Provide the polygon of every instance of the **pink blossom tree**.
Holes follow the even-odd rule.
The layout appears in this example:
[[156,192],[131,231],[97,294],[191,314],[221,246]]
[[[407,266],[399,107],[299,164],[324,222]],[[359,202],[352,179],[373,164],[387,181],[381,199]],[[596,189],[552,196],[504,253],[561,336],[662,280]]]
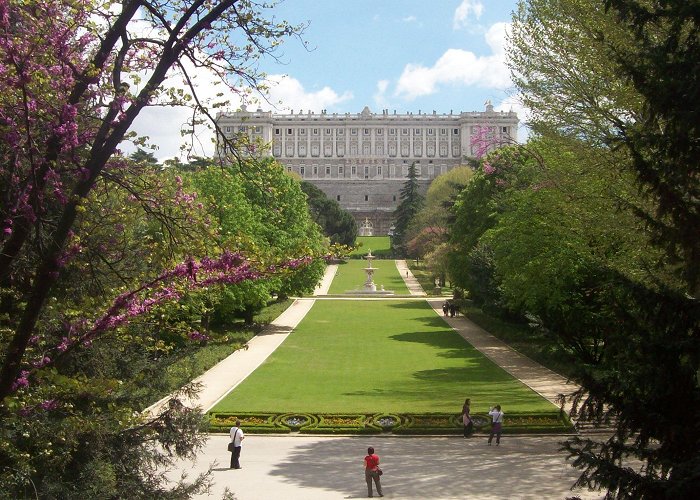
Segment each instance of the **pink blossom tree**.
[[[127,202],[139,205],[145,217],[155,220],[175,247],[179,240],[174,235],[192,227],[207,228],[200,201],[180,186],[167,198],[168,191],[153,174],[145,184],[119,149],[125,141],[144,144],[131,130],[134,121],[147,106],[191,106],[191,130],[210,117],[210,110],[222,104],[203,100],[198,94],[192,72],[210,71],[222,84],[222,95],[262,88],[262,76],[255,65],[261,57],[272,56],[283,38],[298,36],[303,29],[276,20],[270,15],[273,5],[241,0],[133,0],[98,2],[87,0],[0,1],[0,321],[0,411],[7,430],[13,417],[42,414],[55,421],[71,415],[75,433],[55,432],[67,457],[61,463],[66,467],[85,454],[78,443],[87,442],[84,433],[101,425],[62,405],[61,397],[85,397],[85,415],[98,406],[112,407],[105,396],[119,392],[113,382],[76,385],[51,368],[72,351],[87,347],[104,335],[194,290],[258,279],[306,265],[308,255],[286,255],[282,262],[262,264],[230,249],[206,256],[206,245],[200,245],[198,255],[184,256],[180,262],[156,258],[151,269],[144,263],[135,275],[113,265],[133,249],[115,247],[124,231],[119,222],[109,227],[110,215],[122,210],[114,204],[104,213],[108,196],[116,190],[129,193]],[[124,425],[111,444],[131,443],[132,450],[156,436],[163,449],[186,454],[198,440],[178,437],[178,424],[196,430],[200,417],[174,405],[150,423],[141,421],[130,409],[114,407],[113,425]],[[70,263],[88,261],[89,255],[102,260],[122,283],[105,287],[88,310],[56,312],[57,298],[80,289],[65,287],[68,279],[80,284],[82,269]],[[20,470],[23,478],[56,466],[57,449],[48,453],[31,440],[0,450],[0,469]],[[148,467],[130,472],[133,484],[120,483],[116,496],[140,484]],[[141,491],[142,497],[167,496],[157,487]],[[28,433],[40,442],[44,427],[38,426]],[[111,452],[101,458],[108,461],[132,454]],[[164,464],[156,452],[148,457],[149,465]],[[228,155],[237,155],[236,143],[225,144]],[[0,492],[14,491],[2,479]]]
[[[182,2],[178,1],[151,2],[138,0],[95,4],[76,0],[51,0],[33,3],[18,3],[0,0],[0,14],[0,143],[2,190],[0,277],[4,285],[23,281],[26,285],[21,294],[23,307],[6,350],[0,373],[0,400],[9,395],[20,373],[24,354],[45,303],[70,253],[68,244],[75,236],[75,222],[98,178],[125,166],[117,148],[128,136],[133,121],[146,106],[192,103],[195,113],[208,115],[208,108],[197,99],[194,87],[190,97],[162,86],[168,74],[177,70],[187,83],[191,82],[185,63],[214,72],[231,91],[238,92],[243,82],[255,86],[260,76],[254,70],[254,61],[273,50],[282,37],[297,34],[297,29],[285,23],[268,22],[258,15],[256,3],[231,0]],[[27,256],[31,256],[32,268],[24,267]]]

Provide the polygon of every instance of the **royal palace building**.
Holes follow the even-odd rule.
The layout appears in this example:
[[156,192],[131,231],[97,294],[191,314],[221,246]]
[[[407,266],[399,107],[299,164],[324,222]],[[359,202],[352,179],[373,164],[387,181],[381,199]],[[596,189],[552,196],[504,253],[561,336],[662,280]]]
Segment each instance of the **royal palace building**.
[[393,220],[393,213],[400,201],[400,191],[406,181],[409,166],[415,162],[421,188],[425,191],[435,177],[465,163],[466,159],[477,155],[486,141],[491,147],[516,141],[518,118],[515,112],[496,112],[488,101],[484,112],[462,112],[458,114],[417,113],[399,114],[385,110],[373,114],[366,106],[361,113],[292,112],[288,114],[275,114],[261,110],[249,111],[244,107],[235,112],[218,113],[217,118],[218,129],[229,138],[243,133],[251,140],[269,145],[267,151],[289,170],[317,187],[353,214],[363,234],[389,234]]

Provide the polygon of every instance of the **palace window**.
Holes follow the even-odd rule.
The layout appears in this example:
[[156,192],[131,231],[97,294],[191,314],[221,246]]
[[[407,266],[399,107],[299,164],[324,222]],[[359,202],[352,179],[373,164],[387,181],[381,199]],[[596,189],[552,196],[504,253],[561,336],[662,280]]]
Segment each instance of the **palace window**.
[[338,174],[340,175],[344,175],[344,166],[342,165],[341,164],[338,168]]
[[454,128],[453,131],[453,135],[459,135],[459,130],[458,128]]
[[339,201],[341,200],[341,196],[340,195],[336,195],[336,200]]
[[414,135],[419,136],[417,135],[421,135],[421,129],[417,129],[419,128],[415,129],[414,130]]
[[331,167],[330,165],[326,165],[325,169],[325,173],[326,175],[330,175],[331,173]]
[[319,130],[318,128],[314,128],[313,130],[312,128],[312,134],[315,135],[319,135]]
[[301,165],[303,166],[300,166],[300,175],[303,176],[304,176],[305,172],[305,166]]
[[396,129],[394,128],[390,128],[389,131],[389,135],[396,135]]
[[303,129],[299,129],[299,134],[302,135],[306,135],[306,129],[302,128]]
[[365,194],[364,197],[364,201],[368,201],[368,195]]
[[275,135],[280,135],[281,131],[279,128],[275,128],[274,131]]
[[293,135],[293,130],[292,128],[288,128],[287,131],[287,135]]
[[357,135],[357,128],[351,128],[351,135]]
[[363,129],[363,133],[365,136],[369,136],[370,134],[370,130],[369,128],[365,128]]
[[356,166],[354,165],[352,166],[351,167],[351,175],[356,175],[357,171]]

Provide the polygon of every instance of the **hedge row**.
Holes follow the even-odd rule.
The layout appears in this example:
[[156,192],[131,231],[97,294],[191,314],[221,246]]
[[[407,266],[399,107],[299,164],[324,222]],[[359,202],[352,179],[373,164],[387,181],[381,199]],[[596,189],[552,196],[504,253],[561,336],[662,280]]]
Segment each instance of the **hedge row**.
[[[229,432],[236,420],[240,420],[245,432],[267,434],[297,432],[308,434],[375,434],[384,432],[396,434],[445,435],[462,433],[462,420],[459,414],[432,413],[426,414],[321,414],[299,413],[251,413],[241,412],[236,414],[226,413],[209,413],[209,432]],[[527,414],[506,414],[503,429],[503,433],[561,433],[573,431],[573,425],[567,416],[555,413],[529,413]],[[476,433],[488,433],[490,429],[490,417],[485,414],[472,414]]]

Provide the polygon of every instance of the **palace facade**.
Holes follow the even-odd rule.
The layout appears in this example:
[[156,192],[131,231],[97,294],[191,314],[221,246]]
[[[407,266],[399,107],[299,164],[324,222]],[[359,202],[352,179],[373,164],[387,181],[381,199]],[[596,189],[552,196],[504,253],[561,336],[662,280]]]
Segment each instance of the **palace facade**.
[[353,214],[362,232],[378,235],[389,234],[393,221],[393,213],[400,201],[400,191],[406,180],[409,166],[415,162],[421,188],[425,191],[435,177],[465,163],[466,158],[475,157],[485,141],[492,147],[516,141],[518,118],[515,112],[496,112],[488,101],[484,112],[462,112],[458,114],[417,113],[397,114],[384,110],[380,113],[372,113],[367,106],[358,114],[300,112],[285,114],[275,114],[261,110],[249,111],[243,106],[240,111],[220,113],[216,117],[219,130],[230,138],[244,133],[249,140],[266,144],[270,149],[265,153],[272,155],[289,170],[315,185]]

